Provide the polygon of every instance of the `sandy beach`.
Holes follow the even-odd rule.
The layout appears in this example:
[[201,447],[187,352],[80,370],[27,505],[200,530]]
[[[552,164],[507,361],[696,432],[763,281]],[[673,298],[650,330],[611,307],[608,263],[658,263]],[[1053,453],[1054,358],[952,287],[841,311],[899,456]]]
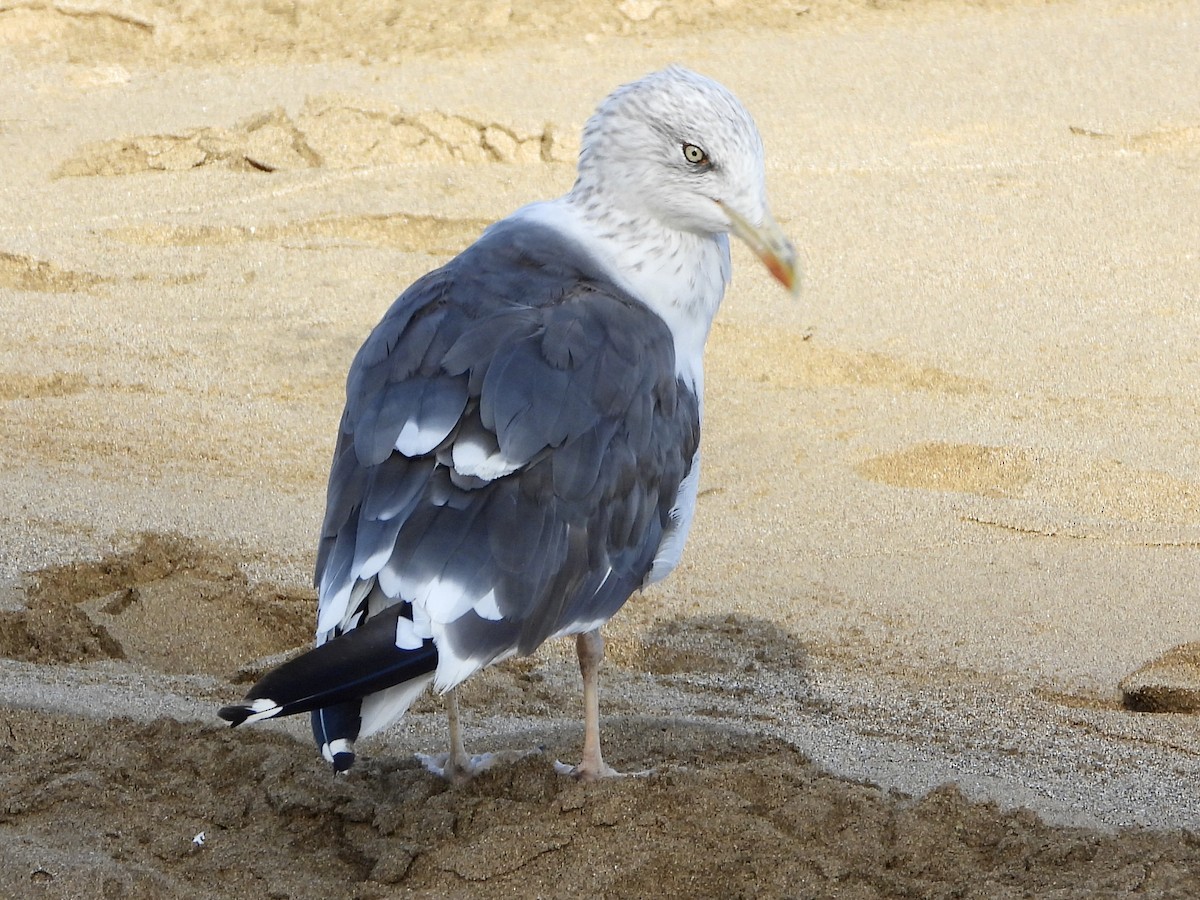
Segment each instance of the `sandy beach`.
[[[619,3],[349,3],[0,0],[0,895],[27,897],[1191,897],[1200,894],[1200,204],[1200,2],[815,1],[774,4],[624,0]],[[443,749],[443,702],[427,696],[401,725],[367,742],[351,777],[334,778],[312,748],[306,720],[230,730],[215,717],[272,659],[310,642],[316,611],[310,573],[348,365],[397,293],[518,206],[570,188],[582,123],[611,88],[674,61],[726,83],[754,114],[764,138],[773,211],[804,257],[805,290],[792,301],[742,247],[707,352],[703,477],[696,521],[680,570],[630,603],[610,624],[601,699],[609,762],[651,775],[584,786],[554,775],[551,762],[580,754],[580,684],[571,644],[564,640],[480,674],[461,693],[472,751],[541,746],[544,752],[455,788],[428,775],[412,754]]]

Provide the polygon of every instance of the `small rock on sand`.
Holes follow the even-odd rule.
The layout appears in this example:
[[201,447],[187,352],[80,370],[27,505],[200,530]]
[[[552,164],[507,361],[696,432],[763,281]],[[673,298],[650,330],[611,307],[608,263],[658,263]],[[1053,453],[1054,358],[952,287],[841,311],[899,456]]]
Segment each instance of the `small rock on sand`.
[[1192,642],[1173,647],[1161,656],[1147,663],[1123,679],[1120,683],[1125,708],[1141,712],[1169,712],[1192,713],[1200,712],[1200,642]]

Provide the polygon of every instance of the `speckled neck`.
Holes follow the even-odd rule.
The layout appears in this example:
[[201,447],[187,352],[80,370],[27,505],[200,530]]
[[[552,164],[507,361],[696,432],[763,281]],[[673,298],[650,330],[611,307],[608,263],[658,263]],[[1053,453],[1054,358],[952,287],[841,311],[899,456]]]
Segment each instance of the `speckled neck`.
[[704,345],[729,278],[729,244],[725,235],[700,235],[669,228],[649,217],[638,217],[600,201],[595,193],[577,189],[557,200],[525,207],[518,215],[543,222],[574,237],[601,262],[613,279],[654,311],[665,321],[675,337],[677,370],[684,380],[702,391],[702,360]]

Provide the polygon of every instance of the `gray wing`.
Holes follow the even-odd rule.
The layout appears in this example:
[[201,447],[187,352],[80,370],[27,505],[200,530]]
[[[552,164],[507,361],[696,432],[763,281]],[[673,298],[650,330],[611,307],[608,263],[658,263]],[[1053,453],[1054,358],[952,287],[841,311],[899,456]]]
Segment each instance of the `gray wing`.
[[676,376],[673,336],[661,318],[618,288],[580,247],[547,227],[507,221],[495,226],[461,256],[420,280],[398,299],[358,353],[347,381],[347,402],[334,455],[316,569],[320,598],[319,641],[342,633],[395,602],[411,603],[412,634],[398,635],[400,642],[434,638],[439,654],[437,686],[445,688],[498,657],[530,652],[549,636],[587,630],[608,619],[649,574],[699,442],[698,398]]

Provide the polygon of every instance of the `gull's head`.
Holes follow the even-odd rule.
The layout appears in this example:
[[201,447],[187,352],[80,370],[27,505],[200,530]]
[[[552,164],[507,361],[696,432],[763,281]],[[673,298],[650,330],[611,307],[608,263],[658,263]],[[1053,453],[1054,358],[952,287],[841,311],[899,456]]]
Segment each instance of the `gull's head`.
[[603,101],[584,128],[576,193],[598,197],[632,215],[649,216],[671,229],[703,235],[733,234],[747,243],[779,281],[795,293],[799,287],[799,271],[795,251],[772,218],[766,198],[763,142],[751,117],[734,95],[717,82],[676,65],[619,88]]

